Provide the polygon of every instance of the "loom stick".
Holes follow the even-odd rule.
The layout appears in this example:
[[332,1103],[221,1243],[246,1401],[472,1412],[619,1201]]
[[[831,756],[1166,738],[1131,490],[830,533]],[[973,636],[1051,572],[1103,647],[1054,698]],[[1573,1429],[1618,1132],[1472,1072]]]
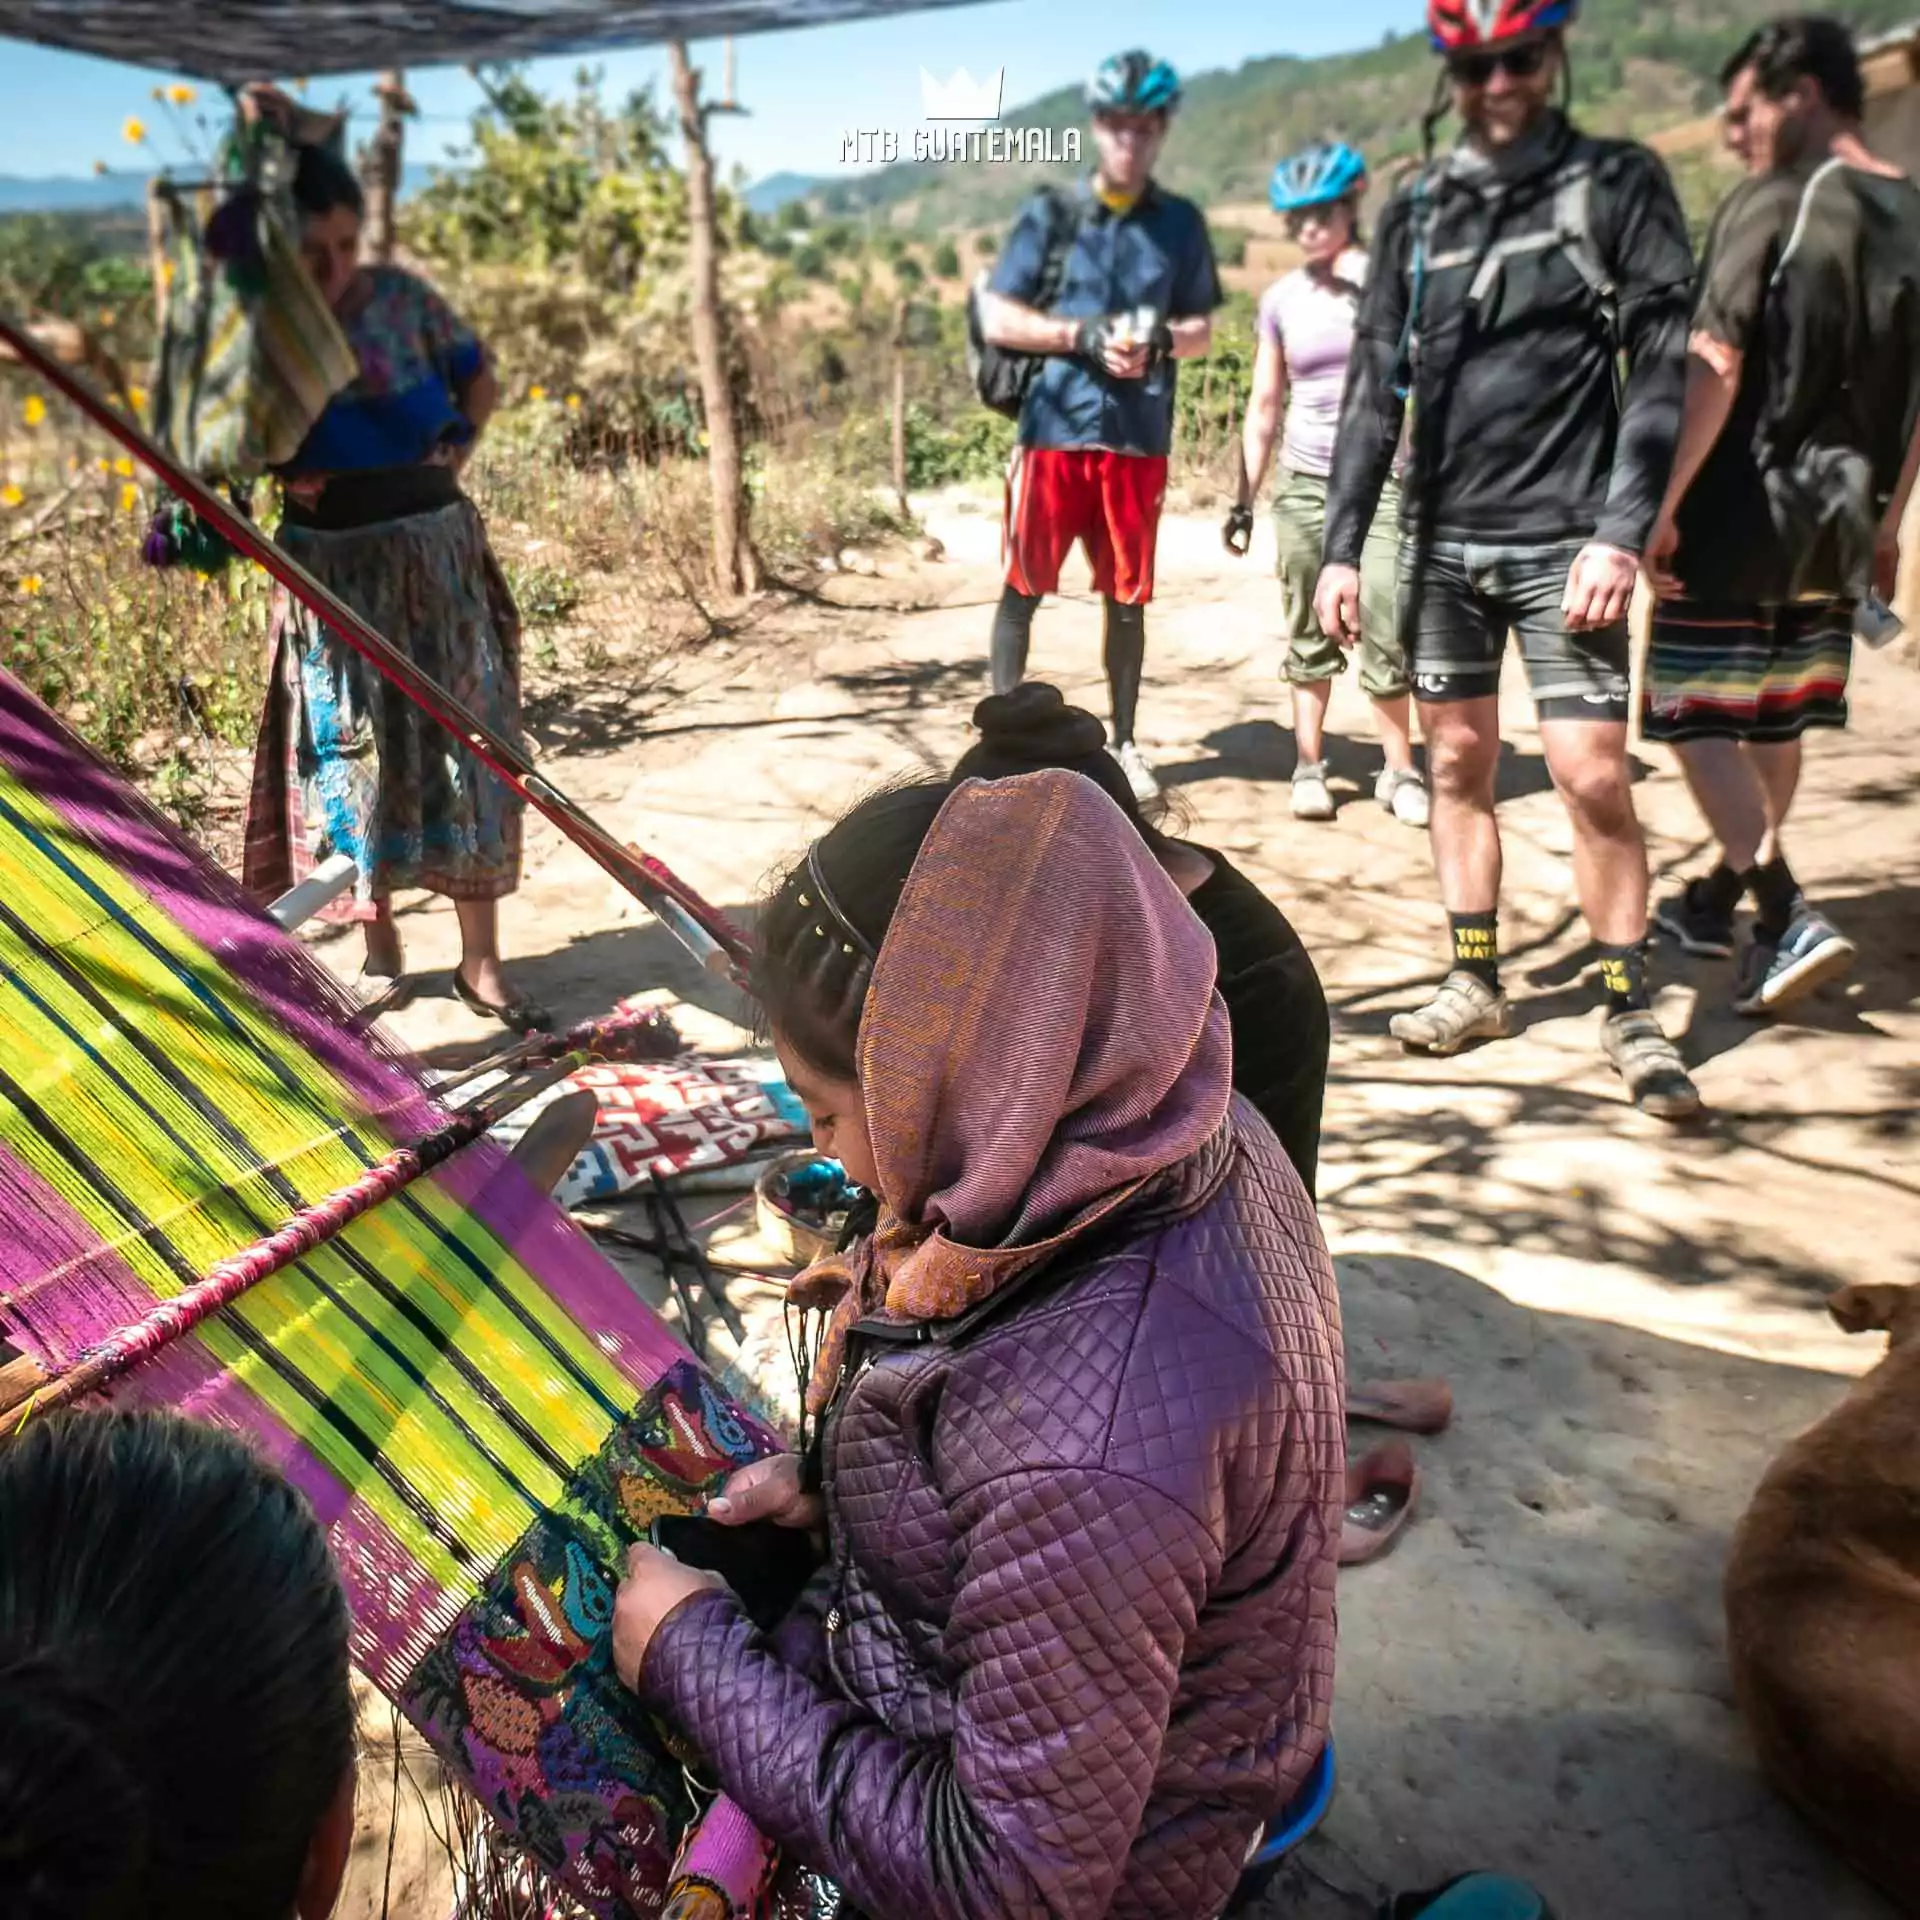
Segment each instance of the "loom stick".
[[100,1391],[266,1279],[311,1253],[375,1206],[430,1173],[520,1105],[590,1062],[593,1053],[581,1048],[465,1108],[450,1124],[420,1141],[395,1150],[345,1186],[291,1215],[272,1233],[212,1266],[202,1278],[93,1346],[51,1377],[28,1355],[0,1366],[0,1417],[20,1411],[20,1422]]
[[170,455],[136,423],[116,412],[8,317],[0,313],[0,342],[161,478],[204,519],[326,624],[339,638],[438,723],[654,913],[706,969],[739,978],[751,946],[743,931],[651,854],[617,840],[539,772],[526,752],[486,725],[267,536],[253,521]]

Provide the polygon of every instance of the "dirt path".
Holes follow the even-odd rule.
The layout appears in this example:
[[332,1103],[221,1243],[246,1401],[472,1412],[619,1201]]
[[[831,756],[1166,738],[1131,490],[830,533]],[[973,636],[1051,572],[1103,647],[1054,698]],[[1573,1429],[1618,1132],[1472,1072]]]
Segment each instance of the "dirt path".
[[[1727,1534],[1768,1457],[1877,1356],[1834,1331],[1818,1307],[1827,1290],[1855,1278],[1920,1279],[1920,753],[1910,736],[1920,681],[1904,662],[1868,655],[1856,676],[1856,730],[1815,744],[1791,843],[1796,869],[1862,948],[1854,978],[1778,1024],[1753,1025],[1728,1012],[1729,967],[1660,956],[1660,1007],[1695,1063],[1713,1117],[1685,1136],[1633,1114],[1597,1051],[1593,989],[1569,886],[1567,824],[1550,791],[1516,672],[1509,687],[1503,934],[1524,1032],[1455,1063],[1408,1059],[1386,1037],[1386,1019],[1434,973],[1443,928],[1424,842],[1374,808],[1358,693],[1338,693],[1332,761],[1346,806],[1333,827],[1291,822],[1269,552],[1228,560],[1210,522],[1175,518],[1164,534],[1141,733],[1202,839],[1252,872],[1302,929],[1336,1010],[1322,1177],[1323,1220],[1341,1275],[1354,1373],[1445,1372],[1459,1402],[1453,1432],[1421,1447],[1427,1485],[1420,1519],[1393,1558],[1343,1585],[1337,1807],[1268,1911],[1359,1916],[1380,1887],[1425,1884],[1477,1864],[1535,1877],[1567,1920],[1728,1915],[1863,1920],[1884,1910],[1776,1807],[1753,1776],[1730,1705],[1720,1642],[1719,1582]],[[768,869],[873,782],[951,761],[982,683],[997,527],[986,503],[948,496],[927,506],[949,558],[898,581],[832,580],[826,603],[791,610],[735,643],[688,656],[643,700],[607,703],[550,763],[568,790],[724,903],[749,903]],[[585,1015],[642,986],[670,985],[721,1017],[736,1010],[583,858],[539,825],[505,931],[522,980],[565,1015]],[[1033,668],[1098,707],[1098,607],[1079,591],[1041,613]],[[1662,877],[1697,863],[1702,832],[1664,752],[1646,750],[1639,799]],[[437,998],[413,1006],[399,1024],[425,1048],[477,1039],[482,1029]],[[414,966],[453,959],[451,915],[437,908],[404,916]]]

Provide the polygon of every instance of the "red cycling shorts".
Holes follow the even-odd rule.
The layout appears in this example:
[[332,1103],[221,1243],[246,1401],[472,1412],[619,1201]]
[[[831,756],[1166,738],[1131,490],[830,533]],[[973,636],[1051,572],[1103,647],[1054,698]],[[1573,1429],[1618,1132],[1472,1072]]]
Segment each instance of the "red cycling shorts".
[[1155,550],[1168,470],[1167,457],[1125,454],[1103,449],[1048,449],[1017,447],[1007,481],[1004,536],[1008,583],[1024,595],[1057,592],[1062,564],[1076,539],[1085,545],[1097,591],[1124,604],[1144,604],[1152,598]]

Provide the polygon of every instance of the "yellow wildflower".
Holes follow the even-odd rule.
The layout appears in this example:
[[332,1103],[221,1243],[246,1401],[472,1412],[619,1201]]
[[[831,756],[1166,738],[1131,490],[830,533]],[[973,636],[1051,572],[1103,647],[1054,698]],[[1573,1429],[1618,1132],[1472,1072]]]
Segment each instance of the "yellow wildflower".
[[544,386],[536,384],[529,388],[528,399],[535,404],[543,402],[548,395]]
[[100,308],[97,316],[99,325],[103,328],[111,328],[115,322],[115,314],[111,308]]
[[18,508],[23,502],[25,497],[22,489],[16,484],[8,483],[0,488],[0,505],[10,509]]
[[123,478],[130,479],[134,476],[135,466],[130,457],[122,456],[113,461],[113,472]]
[[145,412],[148,402],[148,394],[146,389],[138,385],[130,385],[128,392],[128,397],[135,410]]
[[44,422],[47,410],[43,398],[37,394],[30,394],[23,403],[22,416],[24,424],[30,428],[35,428]]
[[123,512],[132,512],[137,508],[140,496],[138,486],[131,481],[124,483],[120,491],[120,507]]
[[31,597],[39,594],[43,591],[44,583],[41,576],[34,574],[27,574],[18,581],[19,590],[23,595]]
[[112,470],[112,464],[110,460],[104,457],[97,457],[95,463],[96,472],[107,476]]
[[192,104],[197,97],[196,89],[192,85],[176,83],[167,89],[167,99],[176,106],[184,106]]
[[143,121],[138,118],[130,116],[123,125],[123,137],[131,144],[141,144],[146,139],[146,129]]
[[565,403],[567,408],[572,411],[579,411],[583,404],[583,398],[579,393],[575,392],[567,395]]

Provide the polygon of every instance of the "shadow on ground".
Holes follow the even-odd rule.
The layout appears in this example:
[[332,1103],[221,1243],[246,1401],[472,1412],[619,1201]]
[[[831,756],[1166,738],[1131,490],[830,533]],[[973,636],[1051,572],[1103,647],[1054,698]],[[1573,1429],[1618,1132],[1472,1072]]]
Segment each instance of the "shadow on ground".
[[[1473,1868],[1514,1872],[1544,1889],[1562,1920],[1883,1919],[1888,1910],[1806,1832],[1760,1781],[1731,1701],[1723,1655],[1720,1583],[1727,1540],[1764,1459],[1834,1404],[1845,1384],[1828,1376],[1737,1359],[1607,1325],[1518,1307],[1441,1260],[1370,1253],[1337,1260],[1352,1373],[1445,1372],[1455,1389],[1457,1416],[1447,1435],[1416,1442],[1425,1477],[1421,1509],[1392,1557],[1343,1575],[1335,1731],[1341,1781],[1330,1818],[1256,1910],[1261,1920],[1327,1920],[1370,1913],[1383,1892],[1432,1885]],[[1671,1444],[1677,1432],[1715,1433],[1722,1444],[1685,1458]]]

